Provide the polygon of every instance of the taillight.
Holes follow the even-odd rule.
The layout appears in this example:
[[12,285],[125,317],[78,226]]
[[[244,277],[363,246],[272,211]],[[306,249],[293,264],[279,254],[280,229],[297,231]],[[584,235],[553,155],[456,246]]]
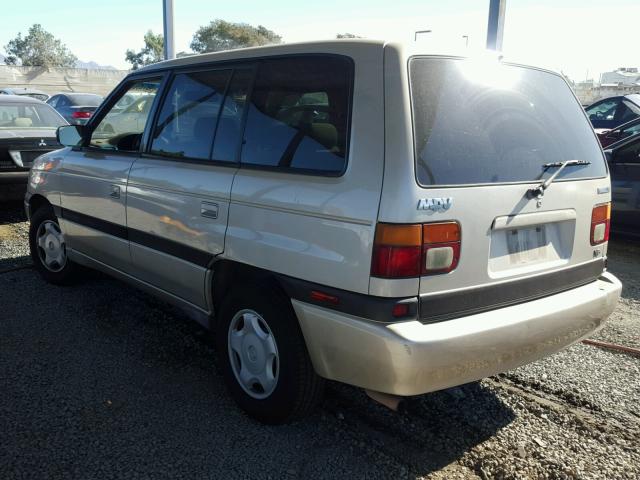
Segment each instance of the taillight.
[[371,275],[386,278],[403,278],[419,276],[421,271],[422,245],[422,225],[409,225],[377,224],[373,253]]
[[459,260],[460,252],[460,225],[456,222],[441,222],[437,223],[402,225],[381,223],[377,225],[374,244],[371,272],[372,276],[384,278],[409,278],[424,275],[449,272],[456,268]]
[[72,118],[81,119],[87,119],[91,117],[92,112],[84,111],[74,111],[72,114]]
[[447,273],[453,270],[457,267],[460,255],[461,238],[460,225],[456,222],[443,222],[423,225],[423,253],[422,274]]
[[608,241],[609,239],[610,225],[611,207],[610,203],[596,205],[592,211],[590,234],[590,242],[592,246],[598,245]]

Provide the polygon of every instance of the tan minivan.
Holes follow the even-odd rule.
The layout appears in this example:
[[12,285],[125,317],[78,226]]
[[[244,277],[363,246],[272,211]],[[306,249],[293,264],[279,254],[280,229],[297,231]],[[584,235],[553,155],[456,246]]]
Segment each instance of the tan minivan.
[[[305,414],[319,402],[326,379],[353,384],[379,395],[411,396],[473,381],[549,355],[597,330],[616,306],[622,285],[606,269],[611,194],[609,174],[601,148],[581,107],[563,78],[554,72],[509,63],[490,55],[463,59],[376,41],[355,40],[283,45],[206,54],[159,63],[131,73],[106,100],[87,125],[60,127],[57,137],[67,147],[38,158],[31,172],[25,205],[31,220],[30,242],[34,264],[46,279],[57,284],[71,281],[78,264],[100,269],[195,313],[214,334],[221,368],[233,398],[251,415],[269,424],[289,421]],[[115,106],[124,95],[135,96],[137,108],[123,111]]]

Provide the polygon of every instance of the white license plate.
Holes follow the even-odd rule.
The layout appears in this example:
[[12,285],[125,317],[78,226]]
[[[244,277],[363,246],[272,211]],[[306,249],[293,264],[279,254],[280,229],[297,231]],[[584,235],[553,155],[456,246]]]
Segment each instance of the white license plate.
[[528,228],[514,229],[506,231],[507,239],[507,245],[511,263],[527,263],[537,261],[545,258],[547,241],[545,225]]

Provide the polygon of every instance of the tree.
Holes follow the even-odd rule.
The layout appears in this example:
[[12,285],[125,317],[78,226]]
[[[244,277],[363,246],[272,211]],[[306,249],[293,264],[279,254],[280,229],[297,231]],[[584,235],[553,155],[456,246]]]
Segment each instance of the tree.
[[246,47],[281,43],[281,37],[272,31],[260,25],[255,27],[245,23],[237,23],[229,22],[219,19],[211,21],[209,25],[200,27],[195,33],[190,46],[193,51],[200,53],[234,49]]
[[19,63],[25,66],[64,67],[74,67],[77,57],[70,52],[64,44],[50,33],[44,30],[40,24],[35,24],[30,27],[26,36],[22,37],[22,33],[18,33],[17,37],[9,42],[5,47],[5,49],[8,55],[4,61],[8,64],[15,65]]
[[344,39],[363,38],[359,36],[351,33],[346,33],[340,34],[339,32],[336,36],[337,39]]
[[135,70],[144,66],[159,62],[164,59],[164,40],[162,34],[154,34],[150,29],[144,36],[144,47],[137,53],[129,48],[126,52],[126,61],[132,64],[132,69]]

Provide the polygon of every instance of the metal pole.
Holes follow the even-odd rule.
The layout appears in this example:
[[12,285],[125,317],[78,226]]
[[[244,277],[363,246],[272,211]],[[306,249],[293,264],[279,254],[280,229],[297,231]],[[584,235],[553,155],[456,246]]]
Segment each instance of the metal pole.
[[490,7],[488,20],[487,39],[487,49],[492,50],[501,51],[503,42],[504,21],[506,5],[506,0],[490,0]]
[[164,40],[164,56],[165,60],[171,59],[175,58],[174,26],[173,0],[163,0],[163,18]]

